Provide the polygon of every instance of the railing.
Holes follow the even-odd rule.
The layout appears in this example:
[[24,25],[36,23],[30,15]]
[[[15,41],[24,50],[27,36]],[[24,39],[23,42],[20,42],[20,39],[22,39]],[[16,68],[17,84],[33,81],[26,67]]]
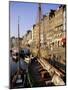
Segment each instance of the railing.
[[48,71],[52,78],[52,82],[56,85],[65,85],[65,84],[61,77],[64,76],[61,72],[48,63],[46,60],[42,59],[38,59],[38,61],[42,66],[44,69]]

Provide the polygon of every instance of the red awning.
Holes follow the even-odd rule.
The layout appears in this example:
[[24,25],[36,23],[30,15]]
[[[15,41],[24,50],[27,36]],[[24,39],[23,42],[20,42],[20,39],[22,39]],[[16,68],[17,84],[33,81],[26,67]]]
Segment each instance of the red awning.
[[61,41],[62,42],[66,42],[66,38],[62,38]]

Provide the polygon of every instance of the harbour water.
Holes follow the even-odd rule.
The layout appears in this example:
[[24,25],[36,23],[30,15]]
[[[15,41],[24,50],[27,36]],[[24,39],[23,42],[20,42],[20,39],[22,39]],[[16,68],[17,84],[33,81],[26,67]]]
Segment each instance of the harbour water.
[[[10,62],[10,74],[11,76],[15,74],[18,68],[20,67],[22,69],[27,71],[28,67],[28,65],[23,59],[19,59],[21,60],[16,62],[12,59],[12,58],[11,56],[9,62],[10,60],[9,64]],[[20,62],[20,66],[19,67],[19,62]]]

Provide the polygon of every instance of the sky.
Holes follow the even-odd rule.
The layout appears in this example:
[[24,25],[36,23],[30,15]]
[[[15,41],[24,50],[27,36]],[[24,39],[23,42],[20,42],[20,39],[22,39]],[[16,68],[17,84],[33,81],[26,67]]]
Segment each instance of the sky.
[[[26,34],[27,30],[31,30],[31,29],[36,22],[37,22],[38,14],[38,3],[30,3],[20,2],[14,1],[10,1],[9,4],[9,9],[10,23],[10,36],[12,37],[13,36],[17,37],[18,35],[18,16],[19,18],[19,23],[20,37],[24,36]],[[50,4],[44,3],[46,4],[41,4],[42,14],[43,15],[47,14],[50,10],[51,9],[56,9],[61,5],[59,4]]]

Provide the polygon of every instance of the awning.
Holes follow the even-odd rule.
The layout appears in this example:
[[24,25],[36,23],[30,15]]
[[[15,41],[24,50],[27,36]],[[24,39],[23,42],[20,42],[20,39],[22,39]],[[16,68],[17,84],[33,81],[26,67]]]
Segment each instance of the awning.
[[61,42],[66,42],[66,38],[65,37],[61,39]]

